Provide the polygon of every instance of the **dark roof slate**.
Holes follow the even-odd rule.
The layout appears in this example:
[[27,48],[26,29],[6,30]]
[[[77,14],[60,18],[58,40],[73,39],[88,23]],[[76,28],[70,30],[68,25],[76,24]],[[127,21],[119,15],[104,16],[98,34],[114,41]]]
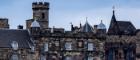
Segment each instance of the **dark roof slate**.
[[[114,30],[118,32],[116,34],[115,32],[113,33],[112,31],[111,35],[117,35],[115,34],[120,35],[120,34],[123,35],[134,35],[136,30],[135,26],[129,21],[116,21],[117,24],[113,23],[116,25],[114,25],[108,29],[111,29],[113,32]],[[112,29],[115,27],[118,26],[118,28],[116,29]],[[110,31],[107,32],[110,33]],[[109,35],[110,35],[110,34],[109,33]]]
[[86,22],[84,26],[81,28],[81,32],[93,32],[93,29],[91,25],[87,22]]
[[133,31],[137,30],[136,29],[130,21],[117,21],[117,22],[119,26],[120,31],[122,31],[130,29]]
[[108,35],[135,35],[136,28],[135,27],[130,21],[117,21],[115,17],[115,11],[113,9],[113,13],[110,24],[108,31]]
[[18,44],[19,48],[30,48],[30,44],[29,46],[30,42],[30,38],[29,34],[27,30],[23,30],[11,29],[0,29],[0,48],[11,48],[11,42],[13,41],[17,41],[19,45]]

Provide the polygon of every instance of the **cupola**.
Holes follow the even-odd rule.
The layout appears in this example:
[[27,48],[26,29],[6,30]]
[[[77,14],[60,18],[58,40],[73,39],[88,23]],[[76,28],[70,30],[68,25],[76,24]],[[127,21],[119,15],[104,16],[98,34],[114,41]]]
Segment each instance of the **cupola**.
[[97,29],[106,29],[105,23],[104,25],[101,19],[101,23],[97,26]]
[[31,27],[40,27],[40,24],[39,23],[36,19],[32,22]]

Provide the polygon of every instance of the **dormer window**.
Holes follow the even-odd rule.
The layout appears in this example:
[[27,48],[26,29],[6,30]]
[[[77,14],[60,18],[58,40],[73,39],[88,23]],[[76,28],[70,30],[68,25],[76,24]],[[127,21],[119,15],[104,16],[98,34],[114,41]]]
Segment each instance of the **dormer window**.
[[13,49],[14,50],[18,50],[18,42],[14,41],[11,43],[11,45]]
[[93,51],[94,50],[94,46],[93,43],[88,43],[88,51]]
[[68,50],[72,50],[72,42],[66,42],[65,45],[65,49]]
[[44,46],[44,51],[47,52],[48,50],[48,43],[45,43]]

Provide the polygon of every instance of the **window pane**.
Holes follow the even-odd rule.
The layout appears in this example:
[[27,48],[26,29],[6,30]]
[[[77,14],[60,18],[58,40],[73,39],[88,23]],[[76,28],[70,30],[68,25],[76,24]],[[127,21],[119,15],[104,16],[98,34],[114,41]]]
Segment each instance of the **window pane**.
[[88,60],[93,60],[94,59],[91,55],[90,57],[89,55]]
[[66,60],[72,60],[72,57],[67,56],[65,59]]
[[65,45],[66,50],[72,50],[72,45],[71,47],[72,43],[70,42],[66,42]]
[[13,54],[11,60],[18,60],[18,56],[15,54]]
[[91,50],[89,51],[93,50],[94,46],[93,48],[93,43],[88,43],[88,50]]
[[44,51],[48,51],[48,43],[45,43],[44,49],[45,47]]

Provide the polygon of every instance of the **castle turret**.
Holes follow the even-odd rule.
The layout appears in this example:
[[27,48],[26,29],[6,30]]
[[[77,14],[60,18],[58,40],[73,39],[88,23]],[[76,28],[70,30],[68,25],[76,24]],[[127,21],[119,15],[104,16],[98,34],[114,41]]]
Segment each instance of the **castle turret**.
[[105,23],[104,25],[101,19],[101,23],[97,26],[98,33],[102,34],[106,34],[106,28]]
[[104,25],[101,19],[101,23],[98,25],[97,26],[97,33],[96,33],[98,38],[100,38],[104,39],[106,36],[106,28],[105,23]]
[[[39,22],[41,30],[42,29],[50,27],[49,26],[49,3],[47,2],[33,2],[32,5],[33,15],[33,19],[35,19],[35,17],[38,17],[38,20],[37,21]],[[33,22],[32,18],[31,20],[27,20],[27,28],[28,30],[31,26],[31,22]]]
[[38,21],[40,24],[41,28],[48,28],[49,14],[49,3],[47,2],[35,2],[33,3],[32,3],[33,17],[33,18],[38,17],[39,17]]

